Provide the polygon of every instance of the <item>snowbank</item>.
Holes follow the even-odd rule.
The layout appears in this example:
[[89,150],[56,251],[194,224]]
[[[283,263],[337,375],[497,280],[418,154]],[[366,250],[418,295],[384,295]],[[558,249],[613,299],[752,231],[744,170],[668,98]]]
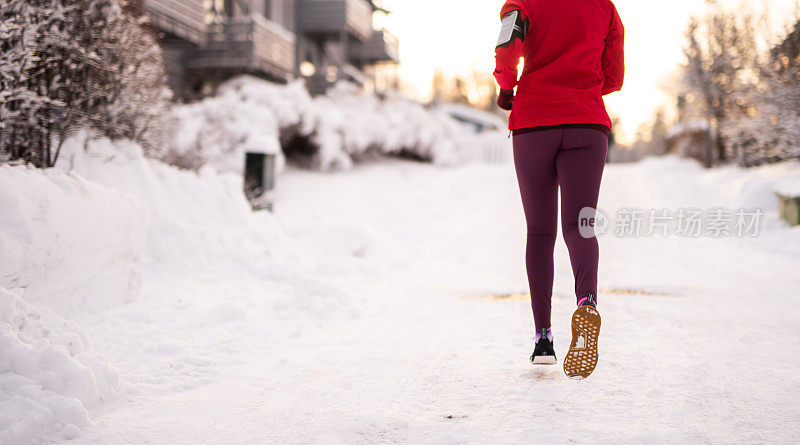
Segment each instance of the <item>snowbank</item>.
[[[147,276],[152,284],[163,277],[170,282],[209,280],[234,277],[262,290],[254,299],[217,302],[223,318],[260,309],[260,320],[287,318],[353,316],[352,295],[320,280],[318,263],[332,262],[301,247],[287,234],[275,216],[266,212],[253,212],[242,191],[242,177],[234,173],[218,173],[209,165],[190,172],[144,157],[141,146],[127,141],[112,141],[83,131],[66,140],[56,169],[41,170],[18,166],[0,166],[0,280],[0,443],[29,443],[57,436],[73,438],[89,423],[93,407],[117,391],[119,378],[103,358],[87,351],[85,334],[74,324],[59,317],[67,316],[84,321],[92,317],[104,320],[106,312],[139,298],[141,277]],[[171,294],[157,292],[155,306],[174,301]],[[157,320],[167,325],[174,320]]]
[[0,444],[39,443],[56,434],[68,440],[78,436],[82,428],[90,425],[89,409],[114,396],[119,384],[119,375],[104,358],[88,350],[87,338],[80,328],[47,310],[27,302],[14,293],[0,287],[0,401]]
[[144,235],[139,241],[148,265],[156,272],[183,275],[188,270],[195,272],[206,269],[216,272],[222,262],[249,269],[262,266],[259,259],[269,254],[265,244],[272,250],[285,250],[281,255],[290,258],[292,249],[285,244],[290,242],[275,218],[266,212],[253,212],[243,192],[241,175],[232,172],[220,173],[207,164],[196,172],[184,170],[144,157],[140,146],[128,141],[113,141],[94,137],[89,133],[81,133],[69,139],[64,145],[57,168],[69,171],[72,176],[88,178],[95,184],[115,191],[116,195],[129,197],[139,208],[147,222]]
[[[323,170],[351,168],[354,158],[373,152],[385,154],[404,154],[444,165],[450,165],[473,159],[486,145],[486,136],[478,137],[471,125],[461,123],[448,114],[448,109],[427,108],[420,104],[400,98],[389,97],[384,99],[360,93],[347,84],[341,82],[326,95],[311,98],[299,81],[283,86],[248,76],[241,76],[223,84],[216,96],[197,103],[176,107],[177,136],[170,150],[172,158],[192,159],[194,154],[220,171],[242,172],[245,151],[276,153],[282,164],[281,141],[285,144],[295,137],[307,138],[316,151],[313,166]],[[494,140],[502,142],[502,131],[493,131]],[[508,149],[510,141],[503,144]]]
[[352,312],[348,294],[318,281],[318,267],[328,267],[337,261],[313,253],[314,246],[299,246],[286,231],[276,216],[268,212],[253,212],[243,192],[242,176],[231,172],[219,173],[208,164],[196,172],[184,170],[144,157],[140,146],[131,142],[92,137],[91,133],[80,133],[69,139],[64,145],[57,168],[68,171],[73,176],[87,178],[100,187],[105,187],[133,200],[147,222],[140,246],[144,253],[143,273],[153,280],[158,276],[174,283],[181,276],[192,282],[198,277],[211,280],[224,277],[239,277],[242,281],[251,280],[266,288],[281,289],[268,294],[262,302],[275,313],[289,314],[293,317],[328,317]]
[[150,224],[164,220],[180,225],[234,224],[253,214],[242,190],[242,176],[233,173],[219,174],[210,167],[202,168],[198,172],[184,170],[144,157],[142,149],[139,145],[126,140],[116,141],[96,137],[87,131],[74,136],[65,142],[57,168],[112,190],[118,195],[128,197],[139,206]]
[[800,164],[796,161],[784,161],[776,163],[747,168],[733,165],[728,165],[712,169],[705,172],[704,179],[709,187],[714,186],[718,187],[720,195],[730,201],[733,207],[758,208],[770,212],[778,212],[778,200],[775,195],[776,189],[789,188],[795,179],[800,178],[797,173],[800,169]]
[[[135,299],[138,295],[145,261],[161,265],[167,260],[179,266],[206,256],[203,251],[213,245],[220,233],[234,232],[253,221],[253,213],[242,191],[242,177],[234,174],[218,174],[210,167],[201,168],[199,172],[181,170],[144,157],[140,146],[129,141],[110,141],[82,131],[64,142],[57,168],[45,170],[30,169],[23,166],[0,166],[0,207],[4,210],[0,223],[0,286],[18,290],[26,300],[47,305],[60,314],[68,316],[115,307]],[[271,227],[269,223],[264,223],[265,231]],[[269,240],[269,233],[259,233]]]
[[[653,208],[669,208],[673,209],[695,207],[710,209],[723,206],[728,209],[760,209],[777,217],[779,201],[775,194],[776,187],[797,177],[800,164],[795,161],[786,161],[749,168],[732,165],[728,165],[707,169],[697,160],[672,155],[648,157],[627,166],[648,176],[647,184],[636,184],[637,187],[649,190],[653,200],[650,204]],[[704,194],[697,193],[698,185],[709,191]],[[601,196],[601,208],[605,197]]]
[[[111,141],[83,131],[65,141],[56,169],[39,170],[8,166],[0,167],[0,204],[4,209],[4,217],[0,223],[0,240],[3,244],[1,286],[18,291],[26,300],[44,303],[63,315],[94,313],[100,309],[118,306],[137,297],[141,275],[146,273],[174,277],[198,274],[240,276],[306,288],[316,286],[311,272],[324,257],[309,256],[308,247],[299,248],[274,214],[253,211],[242,190],[242,176],[234,173],[220,173],[206,165],[196,172],[177,168],[145,157],[140,146],[129,141]],[[301,298],[291,294],[291,304],[274,298],[273,305],[295,309],[326,306],[325,310],[311,310],[317,315],[331,313],[327,305],[347,310],[348,302],[331,289],[328,296],[303,291]]]
[[[381,100],[340,89],[322,98],[310,98],[298,83],[282,87],[246,77],[224,84],[218,96],[197,104],[178,107],[175,118],[179,122],[174,155],[200,153],[207,164],[187,171],[144,157],[141,146],[128,141],[111,141],[82,131],[65,140],[56,169],[37,170],[19,166],[0,166],[0,325],[0,443],[24,443],[79,436],[99,404],[118,392],[121,379],[104,358],[90,351],[84,333],[64,315],[82,321],[107,318],[117,324],[114,308],[138,299],[135,308],[148,301],[150,310],[141,310],[142,325],[127,334],[137,339],[148,328],[158,332],[176,320],[158,318],[165,305],[174,304],[174,297],[151,283],[171,283],[175,291],[185,282],[237,280],[258,291],[249,296],[217,302],[218,296],[186,292],[177,303],[195,307],[192,319],[201,319],[206,306],[213,303],[213,324],[242,320],[255,310],[260,321],[344,316],[345,320],[358,317],[354,294],[336,286],[341,272],[358,267],[363,251],[349,249],[353,239],[372,235],[345,229],[332,235],[348,247],[343,255],[325,255],[325,246],[296,242],[273,214],[252,211],[242,191],[241,163],[245,151],[270,152],[282,157],[280,139],[306,137],[317,147],[317,166],[322,169],[348,168],[360,154],[408,152],[440,164],[455,163],[488,150],[499,150],[508,142],[500,132],[476,135],[444,113],[398,99]],[[108,345],[94,332],[98,348],[119,366],[121,358],[113,356],[118,345]],[[170,366],[176,361],[187,363],[198,354],[168,352]],[[139,294],[144,276],[152,288]]]
[[[796,197],[800,196],[800,175],[790,178],[786,178],[780,181],[778,181],[774,188],[774,192],[782,196],[789,197]],[[798,170],[800,170],[800,165],[798,165]]]
[[0,287],[24,289],[25,299],[46,304],[62,314],[68,314],[77,308],[96,310],[119,305],[134,298],[139,292],[143,256],[145,217],[142,209],[132,197],[77,176],[54,169],[44,171],[22,167],[0,166],[0,206],[3,216],[0,220]]

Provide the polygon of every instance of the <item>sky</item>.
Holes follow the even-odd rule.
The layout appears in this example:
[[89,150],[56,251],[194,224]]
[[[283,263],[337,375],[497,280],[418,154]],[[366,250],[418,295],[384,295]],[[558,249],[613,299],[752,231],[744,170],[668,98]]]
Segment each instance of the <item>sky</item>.
[[[492,72],[494,68],[494,48],[500,28],[499,11],[505,0],[383,0],[383,5],[392,12],[385,20],[385,27],[399,38],[400,44],[400,76],[414,88],[416,98],[425,100],[429,97],[432,73],[438,68],[451,75],[469,73],[475,70]],[[621,141],[630,140],[641,123],[651,120],[655,108],[661,104],[672,105],[663,88],[682,61],[683,35],[690,16],[704,12],[705,2],[701,0],[648,1],[644,0],[614,0],[626,29],[626,81],[622,91],[606,97],[607,108],[621,117]],[[751,0],[747,2],[760,8],[769,8],[778,21],[792,11],[795,0]],[[743,0],[720,0],[723,4],[735,5]]]

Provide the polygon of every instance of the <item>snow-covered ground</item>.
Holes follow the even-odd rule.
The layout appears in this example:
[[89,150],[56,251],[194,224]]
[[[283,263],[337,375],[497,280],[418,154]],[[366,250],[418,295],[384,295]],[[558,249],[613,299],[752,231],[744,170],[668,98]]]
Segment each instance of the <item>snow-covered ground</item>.
[[[6,267],[19,267],[32,277],[47,267],[32,259],[3,258],[0,303],[0,444],[67,440],[71,443],[568,443],[572,442],[629,443],[790,443],[800,441],[800,332],[797,299],[800,232],[778,221],[773,190],[778,179],[797,177],[798,163],[788,163],[748,170],[729,168],[706,171],[692,161],[667,157],[606,168],[600,206],[606,213],[629,207],[763,207],[767,215],[758,238],[617,237],[609,234],[601,237],[600,308],[603,317],[598,370],[586,381],[569,381],[559,366],[534,368],[527,362],[534,336],[528,300],[523,261],[524,224],[512,164],[447,167],[388,160],[360,165],[349,171],[324,174],[288,168],[279,179],[274,214],[249,212],[234,177],[205,169],[194,175],[139,158],[134,149],[110,152],[98,145],[86,156],[68,153],[61,168],[73,168],[70,174],[0,166],[0,202],[9,203],[15,184],[70,191],[76,200],[118,203],[103,217],[112,222],[134,221],[145,227],[118,235],[112,256],[70,234],[76,254],[97,264],[118,265],[120,255],[142,265],[139,280],[114,291],[123,293],[141,288],[137,298],[123,304],[103,286],[87,288],[98,294],[78,300],[75,286],[125,273],[117,266],[108,274],[93,274],[69,262],[69,254],[58,250],[48,260],[81,280],[34,294],[28,290],[36,278],[11,279]],[[553,324],[559,360],[567,350],[573,283],[565,245],[558,239]],[[50,216],[73,234],[84,224],[57,202],[17,207],[14,214],[35,222]],[[72,297],[70,305],[53,314],[51,300]],[[13,247],[11,229],[1,224],[4,245]],[[98,224],[87,229],[106,235],[108,228]]]

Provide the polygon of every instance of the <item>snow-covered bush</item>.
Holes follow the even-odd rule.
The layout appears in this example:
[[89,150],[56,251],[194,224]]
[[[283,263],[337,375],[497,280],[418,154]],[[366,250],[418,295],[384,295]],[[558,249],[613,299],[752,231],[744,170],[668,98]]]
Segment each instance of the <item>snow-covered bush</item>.
[[310,167],[323,170],[350,168],[354,161],[371,153],[406,156],[439,164],[451,164],[459,162],[487,143],[486,135],[479,136],[442,110],[432,108],[398,97],[381,98],[360,92],[345,83],[340,83],[323,96],[312,98],[300,82],[278,85],[248,76],[242,76],[223,83],[216,96],[194,104],[176,106],[174,112],[177,123],[177,137],[167,153],[167,158],[185,166],[198,166],[209,162],[221,171],[242,172],[245,150],[275,153],[283,163],[283,156],[306,156]]
[[469,142],[465,137],[464,128],[460,123],[445,113],[436,109],[429,109],[417,103],[398,97],[389,97],[382,100],[373,95],[362,94],[349,87],[347,83],[340,83],[326,95],[315,99],[315,113],[317,131],[339,139],[341,151],[352,157],[362,155],[370,151],[374,151],[384,154],[402,154],[431,162],[445,164],[457,162],[459,149],[463,148],[460,143]]
[[160,114],[168,99],[160,51],[153,38],[140,27],[136,19],[125,11],[118,0],[3,0],[0,6],[0,148],[5,157],[22,159],[36,166],[48,167],[53,165],[61,142],[79,125],[89,124],[110,137],[127,137],[146,144],[154,139],[152,130],[158,127],[152,123]]
[[293,128],[301,123],[303,114],[311,108],[311,98],[299,83],[283,86],[247,77],[242,77],[224,84],[220,88],[217,95],[196,103],[174,106],[173,115],[177,123],[175,136],[165,154],[165,160],[180,167],[196,169],[205,164],[212,164],[218,171],[242,173],[244,165],[244,155],[245,151],[281,154],[280,138],[281,128]]

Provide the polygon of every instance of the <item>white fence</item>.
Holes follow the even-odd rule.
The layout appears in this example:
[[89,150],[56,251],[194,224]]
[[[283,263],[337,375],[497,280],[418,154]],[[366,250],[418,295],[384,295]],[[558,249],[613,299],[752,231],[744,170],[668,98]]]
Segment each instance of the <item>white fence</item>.
[[513,150],[512,141],[508,136],[508,131],[489,131],[475,134],[473,142],[468,149],[466,156],[468,161],[490,164],[501,164],[513,161]]

